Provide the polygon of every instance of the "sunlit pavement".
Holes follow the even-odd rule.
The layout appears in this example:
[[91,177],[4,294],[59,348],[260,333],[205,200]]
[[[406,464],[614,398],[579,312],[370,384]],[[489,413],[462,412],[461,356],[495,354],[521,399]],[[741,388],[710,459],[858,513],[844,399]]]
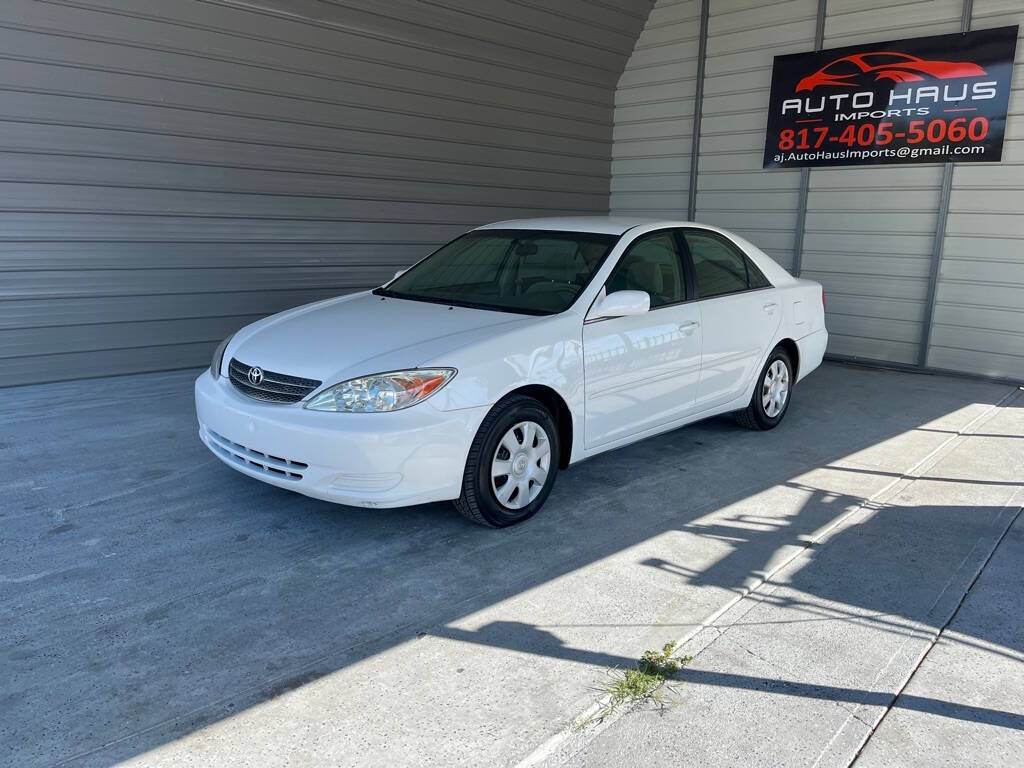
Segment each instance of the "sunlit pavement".
[[[1012,524],[1024,497],[1024,394],[1007,385],[827,365],[799,386],[784,426],[758,435],[719,418],[604,455],[563,473],[543,513],[525,525],[499,532],[471,526],[443,504],[384,512],[334,507],[251,481],[209,456],[196,437],[188,372],[0,390],[0,452],[6,471],[0,482],[0,659],[0,758],[12,765],[106,764],[125,759],[144,764],[289,765],[732,764],[857,764],[1024,763],[1024,632],[1021,628],[1022,523]],[[571,725],[594,701],[607,672],[670,640],[695,656],[666,711],[641,709],[580,730]]]
[[[686,643],[681,651],[695,658],[674,686],[677,695],[667,709],[639,708],[616,721],[560,745],[545,762],[562,765],[780,765],[859,766],[1024,765],[1024,600],[1020,588],[1024,564],[1024,445],[1024,398],[1018,396],[994,411],[982,414],[953,439],[829,531],[813,537],[814,544]],[[874,466],[864,454],[842,464],[850,471]]]

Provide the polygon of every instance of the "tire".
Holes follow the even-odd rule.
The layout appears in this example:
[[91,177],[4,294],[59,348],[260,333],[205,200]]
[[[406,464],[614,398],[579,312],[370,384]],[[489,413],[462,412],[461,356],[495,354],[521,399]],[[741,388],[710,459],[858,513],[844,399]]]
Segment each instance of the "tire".
[[[461,515],[478,524],[494,527],[505,527],[525,521],[541,508],[551,491],[558,471],[559,438],[554,417],[541,403],[529,397],[514,395],[498,403],[484,419],[471,445],[465,469],[461,496],[453,503]],[[527,445],[531,432],[521,425],[534,425],[531,444]],[[510,473],[491,477],[507,465]],[[503,502],[499,494],[507,498]]]
[[[793,377],[791,360],[783,348],[777,346],[769,356],[759,375],[750,403],[744,410],[735,412],[735,419],[740,425],[749,429],[764,431],[775,428],[783,419],[788,409],[792,396]],[[773,383],[780,380],[779,373],[784,371],[784,391],[779,389],[779,384],[775,384],[775,393],[769,396]],[[783,401],[779,405],[777,400],[779,391],[783,391]],[[768,406],[764,403],[766,399],[770,400]]]

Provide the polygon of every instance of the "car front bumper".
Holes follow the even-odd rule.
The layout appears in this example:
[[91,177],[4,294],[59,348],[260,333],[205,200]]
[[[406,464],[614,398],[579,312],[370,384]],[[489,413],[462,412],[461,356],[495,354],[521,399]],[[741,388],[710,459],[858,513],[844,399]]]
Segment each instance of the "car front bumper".
[[307,411],[300,404],[286,405],[261,402],[239,393],[226,378],[214,379],[208,370],[195,381],[195,396],[200,438],[215,455],[231,467],[258,480],[326,501],[365,507],[395,507],[457,498],[460,494],[466,458],[476,432],[487,411],[487,407],[440,411],[427,402],[394,413],[354,414]]

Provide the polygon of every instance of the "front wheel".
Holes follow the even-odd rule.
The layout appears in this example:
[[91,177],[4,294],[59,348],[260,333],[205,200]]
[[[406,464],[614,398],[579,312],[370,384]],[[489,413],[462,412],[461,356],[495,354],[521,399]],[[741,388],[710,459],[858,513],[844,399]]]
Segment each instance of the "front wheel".
[[769,356],[760,376],[747,408],[736,413],[736,419],[739,424],[748,428],[758,430],[769,430],[777,426],[782,420],[789,406],[792,384],[792,364],[787,353],[781,347],[777,347]]
[[499,403],[484,419],[471,446],[465,470],[461,497],[454,502],[460,514],[474,522],[494,527],[505,527],[526,520],[538,511],[551,491],[558,469],[559,446],[557,427],[549,411],[540,402],[524,396],[513,396]]

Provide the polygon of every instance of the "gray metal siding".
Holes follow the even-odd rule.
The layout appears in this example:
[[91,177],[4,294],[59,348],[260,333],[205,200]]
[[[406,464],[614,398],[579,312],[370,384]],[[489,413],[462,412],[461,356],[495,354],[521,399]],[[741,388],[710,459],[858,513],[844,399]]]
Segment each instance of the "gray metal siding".
[[539,0],[399,0],[370,5],[354,0],[6,0],[0,6],[0,85],[5,109],[0,117],[0,385],[201,365],[218,339],[253,319],[284,308],[379,283],[444,240],[482,222],[519,216],[608,210],[614,87],[650,9],[650,0],[565,0],[552,9]]
[[[942,173],[942,165],[917,165],[811,169],[802,276],[822,282],[828,297],[827,323],[830,334],[829,353],[913,365],[917,360],[922,327],[925,318],[928,275],[934,239]],[[896,3],[879,0],[829,0],[827,7],[824,47],[828,48],[898,37],[959,32],[963,0],[933,0]]]
[[680,218],[687,210],[697,68],[700,0],[657,0],[619,82],[615,95],[614,140],[610,208],[613,213],[626,214],[638,213]]
[[[799,171],[762,172],[761,163],[772,57],[813,47],[816,0],[800,0],[766,3],[755,0],[711,0],[710,7],[695,218],[699,221],[724,226],[752,240],[786,267],[792,262]],[[700,2],[673,3],[659,0],[620,81],[616,101],[611,210],[616,211],[685,218],[687,209]]]
[[[829,353],[879,361],[916,364],[929,308],[926,304],[942,184],[941,164],[816,169],[810,170],[801,275],[821,281],[828,296]],[[813,49],[816,0],[711,0],[695,218],[741,232],[788,268],[793,262],[800,172],[760,169],[773,55]],[[1024,67],[1017,65],[1003,163],[955,165],[928,359],[928,366],[1003,376],[1024,376]],[[611,207],[617,211],[679,216],[686,210],[693,104],[698,3],[658,2],[620,81],[617,96]],[[823,47],[959,31],[964,0],[827,0]],[[1020,0],[975,0],[973,28],[1024,23]],[[675,24],[656,23],[655,14],[675,13]],[[1024,40],[1018,45],[1018,62],[1024,61]]]
[[786,268],[791,265],[795,233],[799,171],[765,172],[761,169],[772,60],[777,55],[813,48],[817,3],[813,0],[791,0],[766,4],[755,0],[711,0],[696,208],[696,220],[728,228],[754,242]]
[[[1002,162],[998,164],[965,164],[955,165],[928,359],[929,366],[1024,380],[1024,36],[1018,39],[1012,91]],[[1018,24],[1024,26],[1024,9],[1019,0],[974,0],[972,28],[984,28]]]

